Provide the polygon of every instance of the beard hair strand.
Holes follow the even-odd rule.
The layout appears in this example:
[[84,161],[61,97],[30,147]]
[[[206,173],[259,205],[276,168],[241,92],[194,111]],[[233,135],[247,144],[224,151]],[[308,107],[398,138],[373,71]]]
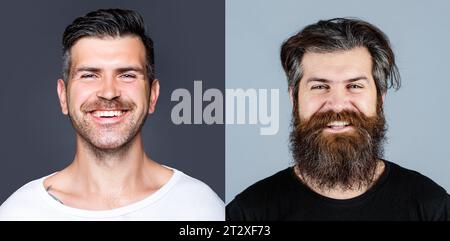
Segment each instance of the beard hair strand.
[[[374,179],[378,160],[383,157],[383,145],[385,140],[386,126],[384,115],[381,107],[378,107],[377,115],[373,117],[368,117],[361,113],[345,110],[338,113],[331,111],[317,113],[307,120],[300,120],[298,113],[297,108],[294,109],[291,126],[292,130],[290,134],[290,149],[295,163],[301,176],[310,184],[322,190],[327,190],[337,188],[344,190],[352,190],[370,186]],[[346,121],[352,124],[353,129],[343,133],[325,133],[324,130],[331,121]]]

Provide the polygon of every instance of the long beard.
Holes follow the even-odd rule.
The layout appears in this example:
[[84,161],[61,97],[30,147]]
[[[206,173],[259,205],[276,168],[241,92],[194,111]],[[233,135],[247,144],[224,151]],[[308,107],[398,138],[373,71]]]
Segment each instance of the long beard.
[[[377,116],[373,117],[368,117],[363,114],[345,110],[338,113],[331,111],[314,114],[309,120],[300,120],[297,109],[298,108],[294,108],[292,123],[292,130],[290,136],[290,148],[295,162],[301,175],[307,180],[311,181],[315,187],[324,190],[338,188],[343,190],[358,189],[365,186],[369,186],[373,181],[377,165],[377,160],[383,156],[383,146],[385,138],[386,128],[384,115],[381,107],[378,107]],[[351,123],[352,130],[341,133],[327,133],[324,130],[331,121],[345,121]]]

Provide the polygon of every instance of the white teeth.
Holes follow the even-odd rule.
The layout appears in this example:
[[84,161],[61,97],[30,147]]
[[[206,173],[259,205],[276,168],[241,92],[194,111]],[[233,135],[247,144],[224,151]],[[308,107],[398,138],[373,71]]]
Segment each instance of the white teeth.
[[94,116],[99,117],[114,117],[121,116],[123,113],[123,111],[94,111],[93,114]]
[[349,123],[345,121],[334,121],[330,123],[326,126],[331,127],[344,127],[348,125],[349,125]]

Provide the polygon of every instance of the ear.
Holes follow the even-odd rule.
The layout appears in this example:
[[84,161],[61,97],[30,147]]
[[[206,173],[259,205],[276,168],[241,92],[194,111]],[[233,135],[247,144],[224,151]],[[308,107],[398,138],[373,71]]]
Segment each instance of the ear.
[[386,95],[386,93],[387,92],[383,93],[381,97],[382,97],[381,100],[381,105],[384,106],[385,97]]
[[60,79],[58,79],[57,84],[57,93],[58,95],[61,108],[63,114],[67,115],[68,113],[67,99],[66,88],[64,80]]
[[159,92],[160,88],[158,79],[154,79],[152,83],[151,82],[150,95],[149,109],[148,113],[151,114],[155,112],[156,104],[159,96]]

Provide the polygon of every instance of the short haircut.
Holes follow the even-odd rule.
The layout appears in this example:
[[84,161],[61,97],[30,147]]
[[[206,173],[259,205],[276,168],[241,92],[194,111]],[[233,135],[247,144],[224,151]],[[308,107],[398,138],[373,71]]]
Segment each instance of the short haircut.
[[141,15],[135,11],[122,9],[100,9],[95,11],[90,12],[84,16],[76,18],[65,30],[63,36],[63,79],[67,82],[70,77],[71,59],[71,47],[80,39],[86,37],[96,37],[100,38],[113,37],[135,36],[139,37],[145,47],[146,53],[146,76],[151,83],[155,78],[154,59],[153,42],[151,38],[147,35],[143,19]]

